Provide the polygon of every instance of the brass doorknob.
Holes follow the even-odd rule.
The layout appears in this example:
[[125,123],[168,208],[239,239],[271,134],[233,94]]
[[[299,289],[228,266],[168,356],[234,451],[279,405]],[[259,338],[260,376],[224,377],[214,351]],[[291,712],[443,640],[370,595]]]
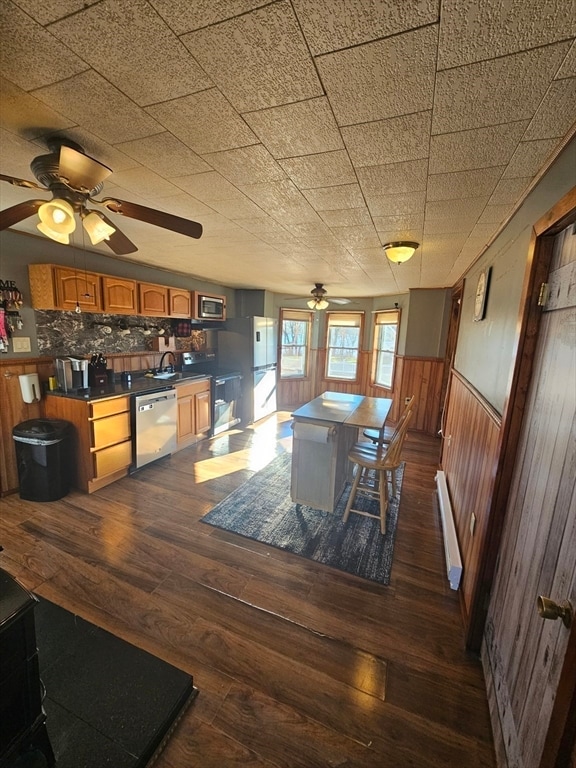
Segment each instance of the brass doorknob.
[[554,620],[561,618],[565,626],[569,628],[572,622],[574,613],[571,603],[567,600],[559,604],[549,598],[542,596],[537,597],[538,612],[541,618]]

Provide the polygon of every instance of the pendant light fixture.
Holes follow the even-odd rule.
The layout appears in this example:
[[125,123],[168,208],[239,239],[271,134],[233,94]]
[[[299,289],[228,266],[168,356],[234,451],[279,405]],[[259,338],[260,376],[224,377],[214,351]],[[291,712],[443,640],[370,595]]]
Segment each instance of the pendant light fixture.
[[411,241],[395,241],[383,245],[383,248],[388,258],[391,262],[399,264],[408,261],[413,255],[415,251],[419,246],[419,243]]

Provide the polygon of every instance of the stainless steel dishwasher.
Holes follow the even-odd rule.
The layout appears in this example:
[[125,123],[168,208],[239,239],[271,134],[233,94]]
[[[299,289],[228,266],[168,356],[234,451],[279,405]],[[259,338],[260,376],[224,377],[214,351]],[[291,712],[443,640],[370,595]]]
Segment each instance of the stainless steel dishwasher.
[[147,464],[171,453],[177,449],[177,412],[176,391],[172,389],[159,392],[138,395],[134,396],[134,423],[135,427],[134,458],[132,472]]

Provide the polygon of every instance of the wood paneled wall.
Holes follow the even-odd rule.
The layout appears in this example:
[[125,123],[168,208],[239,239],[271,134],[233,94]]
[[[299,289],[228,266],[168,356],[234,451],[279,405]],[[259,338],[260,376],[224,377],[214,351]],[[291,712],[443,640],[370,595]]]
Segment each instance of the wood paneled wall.
[[363,351],[360,356],[358,381],[352,382],[335,381],[324,377],[326,349],[312,350],[310,362],[313,375],[307,379],[286,380],[278,379],[278,407],[285,410],[297,408],[327,390],[352,394],[362,394],[375,397],[391,397],[395,401],[389,417],[391,422],[395,422],[402,410],[406,398],[416,395],[416,406],[415,415],[410,428],[434,436],[440,428],[441,394],[444,359],[397,356],[393,389],[389,390],[373,386],[370,381],[371,377],[372,353]]
[[487,528],[494,481],[497,466],[501,423],[498,415],[463,377],[453,371],[450,379],[447,412],[444,420],[442,466],[446,474],[463,564],[463,577],[461,583],[461,593],[465,617],[468,618],[480,594],[479,568],[485,553]]

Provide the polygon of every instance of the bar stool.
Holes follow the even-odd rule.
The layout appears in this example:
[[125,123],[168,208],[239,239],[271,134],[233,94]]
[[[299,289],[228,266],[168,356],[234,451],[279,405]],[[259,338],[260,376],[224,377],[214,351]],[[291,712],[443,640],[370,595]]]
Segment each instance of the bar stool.
[[[387,447],[379,446],[363,441],[356,443],[348,454],[348,459],[356,465],[355,477],[343,518],[343,522],[347,522],[351,512],[379,519],[382,534],[386,534],[386,513],[388,508],[389,500],[387,473],[392,472],[393,495],[396,496],[395,472],[401,463],[401,453],[408,426],[412,415],[411,409],[404,417],[401,425]],[[379,499],[379,515],[352,507],[358,493],[371,497]],[[371,471],[377,478],[377,482],[371,482],[368,475]]]

